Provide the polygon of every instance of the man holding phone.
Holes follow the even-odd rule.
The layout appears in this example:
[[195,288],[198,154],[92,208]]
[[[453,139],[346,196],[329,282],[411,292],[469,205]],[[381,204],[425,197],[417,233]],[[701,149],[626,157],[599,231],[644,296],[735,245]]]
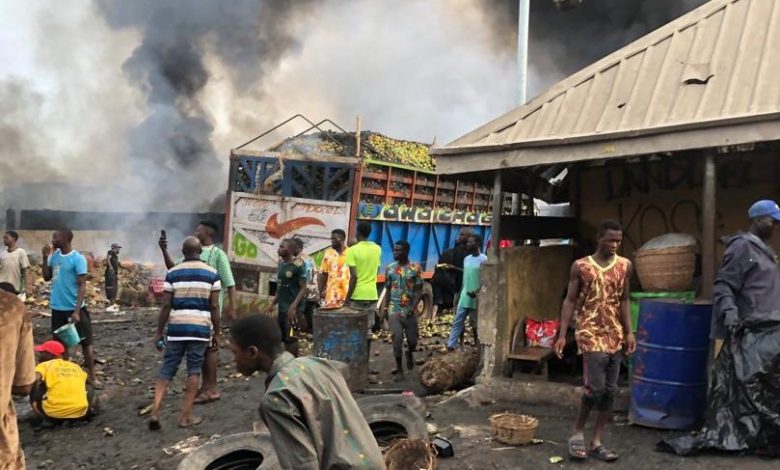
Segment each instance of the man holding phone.
[[482,239],[479,235],[471,234],[468,238],[466,244],[467,255],[464,259],[463,264],[463,272],[462,289],[459,298],[455,317],[447,345],[448,350],[454,350],[465,327],[465,320],[469,318],[476,333],[476,320],[478,300],[477,299],[478,294],[481,289],[480,272],[480,268],[482,263],[487,260],[487,256],[481,253]]

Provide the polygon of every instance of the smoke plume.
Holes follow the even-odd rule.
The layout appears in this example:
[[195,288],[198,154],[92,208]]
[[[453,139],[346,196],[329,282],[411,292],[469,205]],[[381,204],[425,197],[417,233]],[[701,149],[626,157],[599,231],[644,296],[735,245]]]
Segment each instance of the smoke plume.
[[[4,31],[0,70],[0,99],[4,112],[0,119],[0,184],[22,186],[6,192],[0,201],[17,208],[25,204],[27,183],[38,182],[34,190],[41,191],[47,181],[65,181],[74,187],[65,192],[60,185],[45,196],[51,208],[126,211],[203,211],[225,190],[228,150],[292,114],[303,113],[315,119],[330,117],[350,129],[356,114],[363,116],[363,128],[417,141],[447,141],[515,106],[517,0],[295,0],[235,0],[230,2],[173,0],[77,0],[41,5],[11,0],[0,6],[0,17],[15,19]],[[549,0],[533,0],[531,21],[529,97],[578,69],[697,6],[704,0],[587,0],[577,9],[561,14]]]

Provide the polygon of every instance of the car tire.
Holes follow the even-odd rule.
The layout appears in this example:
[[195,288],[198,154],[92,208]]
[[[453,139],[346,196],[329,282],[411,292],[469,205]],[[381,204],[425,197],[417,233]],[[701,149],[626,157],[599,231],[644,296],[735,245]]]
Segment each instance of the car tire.
[[221,437],[198,448],[187,455],[178,466],[177,470],[282,470],[271,441],[270,434],[266,433],[242,432]]
[[377,395],[362,397],[356,400],[380,447],[388,445],[390,441],[398,438],[427,439],[428,435],[427,425],[423,416],[424,406],[418,397],[410,398],[399,395]]

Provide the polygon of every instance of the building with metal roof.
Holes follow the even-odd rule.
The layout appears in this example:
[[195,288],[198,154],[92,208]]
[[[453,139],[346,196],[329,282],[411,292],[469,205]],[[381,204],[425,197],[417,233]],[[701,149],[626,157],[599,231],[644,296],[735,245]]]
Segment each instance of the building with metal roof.
[[434,149],[432,153],[438,156],[438,171],[443,174],[484,171],[668,152],[780,139],[780,2],[773,0],[713,0],[563,80],[529,102],[484,125],[448,144]]
[[[492,250],[482,272],[487,291],[480,299],[479,329],[484,353],[482,379],[513,372],[507,366],[514,353],[516,332],[525,314],[550,319],[558,317],[562,282],[566,281],[571,259],[587,254],[588,242],[601,220],[615,219],[623,226],[623,255],[630,257],[645,243],[659,235],[674,232],[692,234],[700,244],[700,275],[693,284],[701,299],[711,299],[715,271],[722,248],[716,242],[746,227],[748,206],[757,199],[780,199],[780,28],[780,0],[713,0],[566,78],[527,103],[449,143],[433,149],[439,174],[465,174],[476,179],[493,179],[495,197],[505,188],[552,202],[571,201],[572,217],[534,217],[520,214],[502,215],[501,199],[493,199],[492,247],[505,238],[521,242],[511,250]],[[564,247],[538,248],[522,242],[566,237],[575,241],[568,253]],[[568,176],[550,182],[565,169]]]

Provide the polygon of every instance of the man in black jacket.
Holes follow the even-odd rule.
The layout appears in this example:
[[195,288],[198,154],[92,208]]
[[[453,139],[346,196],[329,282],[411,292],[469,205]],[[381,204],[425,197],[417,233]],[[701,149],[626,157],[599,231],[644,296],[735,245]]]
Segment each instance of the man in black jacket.
[[730,239],[714,284],[711,338],[725,340],[710,370],[709,394],[704,427],[697,433],[663,441],[660,446],[684,456],[706,449],[747,452],[761,449],[766,453],[780,455],[777,439],[780,434],[780,392],[775,385],[780,382],[780,275],[775,251],[767,244],[780,220],[780,207],[774,201],[764,200],[755,203],[747,212],[751,222],[749,230]]

